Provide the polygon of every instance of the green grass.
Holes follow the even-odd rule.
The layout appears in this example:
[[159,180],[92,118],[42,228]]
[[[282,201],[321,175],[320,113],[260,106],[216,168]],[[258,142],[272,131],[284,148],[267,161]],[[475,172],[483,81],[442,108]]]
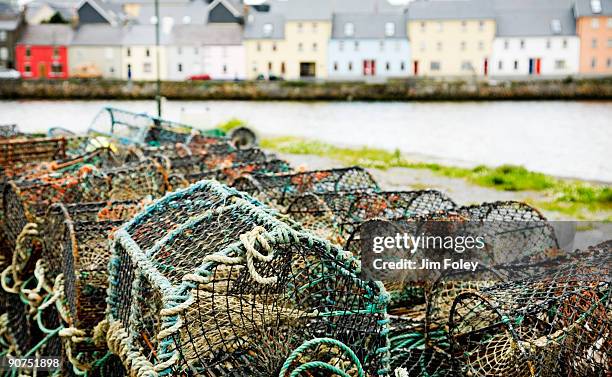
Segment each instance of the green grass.
[[315,155],[337,160],[347,165],[359,165],[364,167],[382,169],[397,168],[426,169],[443,176],[453,178],[461,178],[477,185],[507,191],[533,191],[546,193],[552,200],[544,204],[540,203],[542,207],[572,215],[578,214],[584,210],[593,211],[612,211],[612,188],[608,186],[590,184],[585,182],[555,178],[541,173],[530,171],[521,166],[507,165],[496,167],[490,167],[482,165],[474,168],[465,168],[429,163],[411,161],[403,157],[399,151],[391,151],[365,147],[353,149],[340,147],[314,140],[308,140],[292,137],[279,137],[261,140],[262,148],[274,150],[281,153]]

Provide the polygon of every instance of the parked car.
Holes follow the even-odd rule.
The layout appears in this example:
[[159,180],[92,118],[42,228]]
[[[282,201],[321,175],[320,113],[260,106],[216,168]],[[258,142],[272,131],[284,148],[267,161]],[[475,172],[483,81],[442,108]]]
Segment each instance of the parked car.
[[8,69],[10,70],[0,70],[0,79],[17,79],[21,78],[19,71],[12,69]]
[[188,80],[193,81],[204,81],[211,80],[211,78],[209,74],[199,74],[197,75],[193,75],[188,77]]

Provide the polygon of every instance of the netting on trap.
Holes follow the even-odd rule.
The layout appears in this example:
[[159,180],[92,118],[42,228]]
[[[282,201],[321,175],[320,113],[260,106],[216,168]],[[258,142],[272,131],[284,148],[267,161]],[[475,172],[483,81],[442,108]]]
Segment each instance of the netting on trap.
[[66,156],[66,139],[62,138],[46,138],[24,139],[20,138],[18,139],[10,139],[0,140],[0,166],[9,167],[16,163],[20,163],[40,161],[48,161],[65,158]]
[[239,190],[246,192],[278,208],[285,209],[296,197],[305,193],[313,193],[317,194],[329,192],[372,191],[379,191],[378,185],[369,173],[360,167],[351,167],[347,168],[311,171],[294,173],[269,175],[263,174],[248,174],[235,180],[233,186]]
[[612,320],[610,316],[612,312],[611,286],[612,242],[608,241],[590,249],[586,255],[532,278],[502,283],[476,291],[459,293],[453,303],[449,318],[451,352],[458,367],[465,374],[476,376],[502,375],[507,376],[609,376],[612,372]]
[[436,190],[418,190],[420,191],[368,192],[346,192],[308,193],[298,196],[288,207],[286,213],[294,219],[321,236],[334,242],[344,245],[348,238],[362,222],[374,218],[399,219],[444,210],[454,209],[456,205],[448,196]]
[[4,139],[13,138],[19,135],[19,130],[16,124],[4,124],[0,125],[0,139]]
[[145,160],[148,157],[152,157],[157,155],[164,156],[168,158],[184,158],[192,155],[192,151],[187,145],[180,143],[176,143],[172,144],[168,144],[160,146],[131,146],[127,148],[125,159],[126,163]]
[[[354,353],[368,375],[387,374],[385,319],[386,295],[380,283],[365,283],[357,277],[358,267],[350,255],[309,233],[291,228],[254,200],[214,181],[202,181],[185,190],[173,193],[148,208],[116,232],[111,262],[107,337],[110,349],[121,356],[129,370],[135,375],[257,375],[266,376],[278,374],[292,353],[306,341],[322,338],[332,338],[338,343],[330,348],[346,346]],[[329,361],[341,365],[346,359],[340,356]]]
[[242,163],[237,163],[230,166],[207,170],[200,173],[191,173],[184,176],[187,181],[191,183],[206,179],[209,180],[213,179],[226,184],[230,184],[239,177],[245,174],[252,174],[256,173],[261,174],[269,174],[286,173],[292,170],[288,162],[281,160],[275,159],[262,162]]

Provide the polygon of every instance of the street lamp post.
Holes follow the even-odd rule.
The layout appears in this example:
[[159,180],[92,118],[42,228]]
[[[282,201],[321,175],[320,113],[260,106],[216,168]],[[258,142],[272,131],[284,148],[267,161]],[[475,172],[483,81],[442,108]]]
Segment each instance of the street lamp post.
[[159,4],[159,0],[155,0],[155,15],[156,23],[155,27],[156,39],[156,74],[157,78],[156,83],[156,92],[157,114],[160,118],[162,114],[161,103],[161,89],[160,66],[160,25]]

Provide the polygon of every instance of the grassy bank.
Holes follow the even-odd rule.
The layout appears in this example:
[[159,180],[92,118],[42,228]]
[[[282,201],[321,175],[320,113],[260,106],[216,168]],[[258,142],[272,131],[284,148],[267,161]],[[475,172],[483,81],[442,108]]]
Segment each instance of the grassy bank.
[[557,211],[580,219],[584,209],[590,212],[607,211],[612,211],[612,187],[604,185],[597,185],[575,180],[560,179],[540,173],[530,171],[520,166],[506,165],[498,167],[479,166],[472,168],[465,168],[441,165],[436,163],[428,163],[411,161],[402,156],[398,151],[392,152],[380,149],[368,148],[361,148],[355,149],[339,147],[318,141],[301,139],[292,137],[281,137],[261,140],[261,147],[283,153],[313,155],[330,158],[341,162],[347,165],[358,165],[371,168],[384,169],[395,168],[426,169],[445,177],[464,179],[473,184],[505,191],[532,191],[545,193],[549,200],[532,203],[539,207],[549,210]]
[[[393,80],[383,83],[312,81],[244,81],[240,82],[226,81],[162,81],[161,89],[162,95],[171,100],[236,100],[329,101],[463,101],[488,100],[612,100],[612,77],[593,79],[571,79],[516,81],[480,81],[472,79],[445,81],[422,78],[414,78],[399,80]],[[124,100],[137,99],[141,100],[156,98],[156,82],[89,79],[69,79],[67,80],[0,80],[0,99],[107,99]]]

